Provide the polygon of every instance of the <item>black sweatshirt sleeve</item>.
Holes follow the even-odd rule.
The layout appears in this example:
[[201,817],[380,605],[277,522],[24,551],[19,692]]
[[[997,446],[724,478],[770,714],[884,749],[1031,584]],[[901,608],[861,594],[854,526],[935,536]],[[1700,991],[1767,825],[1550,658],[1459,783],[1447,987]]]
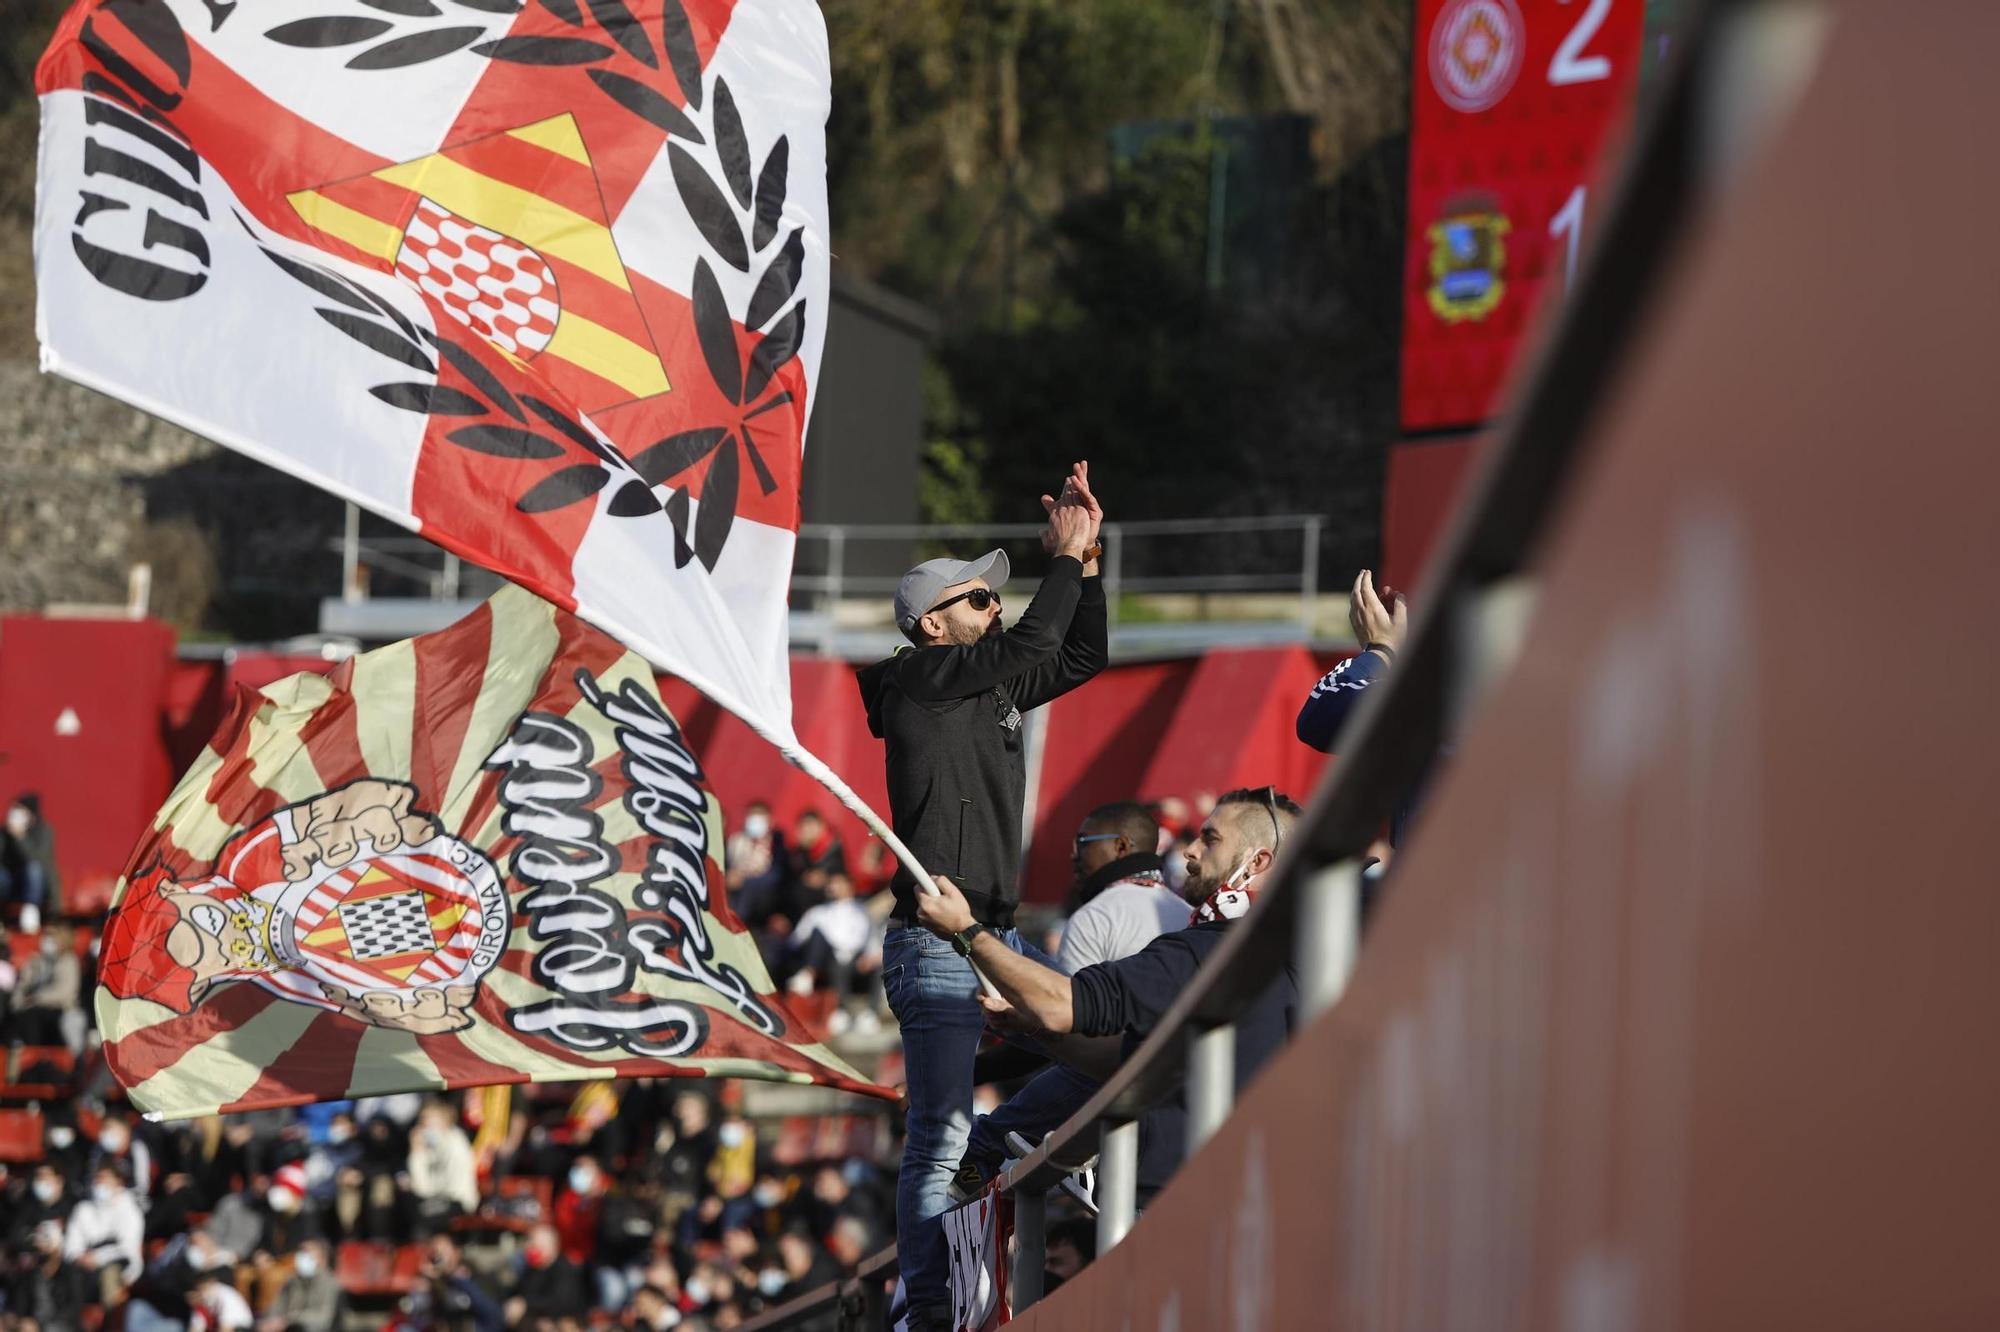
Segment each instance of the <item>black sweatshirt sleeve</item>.
[[1016,707],[1025,712],[1040,707],[1094,677],[1108,662],[1107,610],[1101,577],[1082,578],[1080,597],[1063,642],[1054,656],[1026,672],[1007,687]]
[[1158,936],[1137,954],[1079,969],[1071,978],[1073,1033],[1088,1036],[1108,1036],[1128,1031],[1147,1033],[1191,982],[1200,964],[1200,956],[1177,932]]
[[897,679],[898,688],[912,700],[933,703],[979,695],[1055,658],[1062,649],[1083,593],[1082,564],[1071,556],[1057,556],[1033,600],[1012,629],[970,645],[926,647],[904,655]]

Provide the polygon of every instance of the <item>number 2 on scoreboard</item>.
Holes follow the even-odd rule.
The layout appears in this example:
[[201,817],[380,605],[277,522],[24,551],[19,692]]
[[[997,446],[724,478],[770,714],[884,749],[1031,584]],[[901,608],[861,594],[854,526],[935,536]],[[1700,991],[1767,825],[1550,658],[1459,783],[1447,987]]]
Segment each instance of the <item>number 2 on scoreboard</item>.
[[[1584,50],[1597,34],[1611,10],[1614,0],[1588,0],[1587,6],[1559,46],[1549,66],[1547,78],[1550,85],[1557,86],[1607,79],[1611,72],[1611,60],[1603,55],[1583,55]],[[1571,0],[1559,0],[1566,5]]]

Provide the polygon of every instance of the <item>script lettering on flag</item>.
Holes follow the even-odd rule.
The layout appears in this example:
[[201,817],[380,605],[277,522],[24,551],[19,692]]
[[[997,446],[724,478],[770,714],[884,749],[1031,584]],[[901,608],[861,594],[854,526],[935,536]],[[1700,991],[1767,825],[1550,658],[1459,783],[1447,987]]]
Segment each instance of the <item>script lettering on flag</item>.
[[176,788],[128,865],[103,937],[97,1010],[107,1062],[141,1110],[171,1118],[400,1091],[627,1076],[747,1076],[890,1095],[864,1082],[789,1012],[721,889],[722,813],[646,662],[596,629],[519,589],[508,588],[451,629],[357,656],[327,676],[300,675],[240,696],[227,722]]

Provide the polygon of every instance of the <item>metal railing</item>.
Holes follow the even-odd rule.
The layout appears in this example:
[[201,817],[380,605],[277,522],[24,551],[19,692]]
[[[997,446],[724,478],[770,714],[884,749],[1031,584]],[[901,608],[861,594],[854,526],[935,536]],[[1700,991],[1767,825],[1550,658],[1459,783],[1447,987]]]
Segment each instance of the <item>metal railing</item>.
[[[1484,459],[1416,601],[1418,616],[1385,686],[1371,690],[1342,739],[1341,761],[1330,769],[1255,903],[1144,1042],[1081,1111],[1003,1174],[998,1187],[1014,1196],[1016,1224],[1012,1306],[1018,1314],[1041,1297],[1045,1197],[1086,1135],[1102,1130],[1097,1186],[1099,1254],[1122,1239],[1133,1223],[1137,1115],[1186,1078],[1190,1154],[1225,1121],[1233,1104],[1233,1026],[1289,962],[1296,967],[1301,1027],[1338,1000],[1356,958],[1358,860],[1390,814],[1518,649],[1534,588],[1526,569],[1572,474],[1591,418],[1638,329],[1662,273],[1715,165],[1713,88],[1699,79],[1724,5],[1702,7],[1680,52],[1573,295],[1506,432]],[[841,1328],[881,1327],[861,1320],[878,1305],[891,1249],[848,1276],[745,1323],[746,1332],[797,1328],[836,1309]]]

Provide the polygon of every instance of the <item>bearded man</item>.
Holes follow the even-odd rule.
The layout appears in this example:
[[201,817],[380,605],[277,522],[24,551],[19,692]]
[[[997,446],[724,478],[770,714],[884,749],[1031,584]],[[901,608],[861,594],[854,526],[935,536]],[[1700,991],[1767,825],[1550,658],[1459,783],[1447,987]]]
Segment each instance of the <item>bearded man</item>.
[[[1220,797],[1186,854],[1187,879],[1181,891],[1193,904],[1189,927],[1161,935],[1132,956],[1083,967],[1072,976],[1016,953],[979,924],[966,898],[948,878],[938,878],[939,894],[918,901],[922,924],[941,937],[967,940],[972,962],[993,981],[1002,998],[980,995],[978,1001],[996,1023],[1051,1036],[1123,1036],[1121,1059],[1137,1048],[1190,985],[1203,961],[1221,944],[1225,931],[1248,912],[1256,897],[1258,880],[1271,868],[1300,808],[1292,800],[1269,788],[1233,790]],[[1235,1086],[1239,1095],[1262,1065],[1284,1045],[1294,1025],[1297,996],[1296,976],[1290,963],[1235,1024]],[[1141,1117],[1136,1201],[1143,1208],[1176,1170],[1185,1152],[1186,1118],[1183,1089],[1177,1089]]]

